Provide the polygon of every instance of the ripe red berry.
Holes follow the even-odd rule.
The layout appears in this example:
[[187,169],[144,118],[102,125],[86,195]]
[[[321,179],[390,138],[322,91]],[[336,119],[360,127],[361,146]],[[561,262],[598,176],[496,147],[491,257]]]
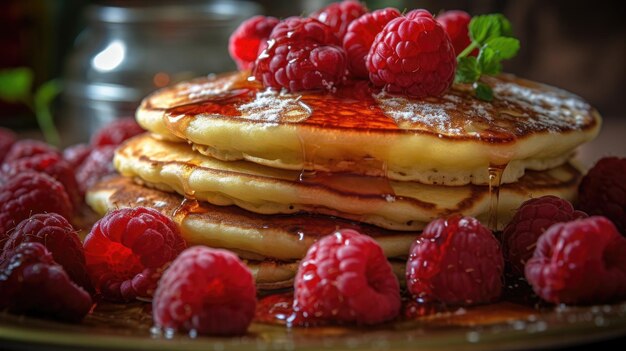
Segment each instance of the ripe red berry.
[[502,234],[506,257],[512,269],[512,272],[519,276],[523,276],[525,263],[531,258],[535,250],[537,240],[551,225],[561,222],[568,222],[572,220],[587,217],[584,212],[574,210],[573,206],[566,200],[550,195],[541,197],[525,201],[517,211],[512,219],[505,228]]
[[0,164],[2,163],[6,155],[9,151],[13,144],[16,142],[17,138],[16,134],[11,131],[10,129],[0,128]]
[[377,34],[383,29],[388,22],[402,15],[396,8],[385,8],[368,13],[352,21],[349,26],[343,39],[343,46],[346,52],[348,60],[348,67],[353,76],[361,78],[368,78],[369,74],[365,64],[365,60]]
[[0,310],[7,310],[14,313],[32,315],[72,322],[78,322],[88,313],[92,305],[92,301],[90,295],[70,280],[63,268],[54,261],[51,255],[42,244],[34,242],[22,244],[8,254],[0,263]]
[[267,47],[259,56],[255,64],[254,74],[266,87],[283,88],[293,91],[321,89],[331,89],[343,81],[346,71],[346,58],[345,53],[338,40],[330,28],[317,20],[292,17],[281,22],[273,30]]
[[104,146],[96,147],[90,152],[76,171],[76,178],[81,194],[85,194],[87,190],[100,180],[108,175],[116,173],[116,171],[113,165],[113,159],[116,146],[112,145],[106,145]]
[[69,164],[62,158],[61,154],[57,152],[53,153],[40,153],[6,162],[2,165],[2,171],[9,177],[25,171],[30,171],[41,172],[49,175],[61,183],[70,199],[74,209],[77,209],[83,201],[74,173]]
[[384,322],[395,318],[399,313],[401,304],[398,281],[380,246],[372,239],[353,230],[345,229],[323,238],[312,245],[301,263],[295,279],[294,309],[303,324],[314,324],[320,321],[329,322],[344,322],[368,325]]
[[565,223],[558,223],[550,227],[539,239],[533,257],[527,262],[525,270],[526,278],[538,295],[548,302],[574,304],[592,303],[597,304],[626,299],[626,238],[620,235],[613,224],[604,217],[596,216]]
[[22,172],[8,179],[0,188],[0,242],[2,242],[7,238],[9,231],[13,229],[23,220],[28,218],[34,214],[40,213],[55,212],[66,218],[70,218],[72,213],[72,205],[70,201],[63,185],[51,177],[43,173],[29,172]]
[[370,80],[377,86],[384,86],[385,90],[391,93],[398,93],[417,98],[440,95],[448,89],[453,82],[456,65],[456,58],[450,39],[441,26],[425,10],[414,10],[403,17],[399,17],[390,21],[376,37],[366,59],[366,66],[369,72]]
[[75,144],[64,149],[63,154],[63,159],[70,165],[71,169],[77,170],[80,166],[85,160],[89,155],[93,149],[92,145],[86,144]]
[[135,120],[134,118],[126,117],[127,118],[122,118],[109,123],[96,132],[91,139],[91,145],[95,147],[109,145],[114,145],[116,146],[120,144],[124,141],[136,135],[144,133],[145,131]]
[[165,272],[158,285],[153,301],[153,315],[156,325],[162,328],[197,332],[198,334],[219,335],[240,335],[245,333],[254,316],[256,304],[256,291],[254,279],[250,271],[237,256],[229,251],[198,246],[194,246],[182,252]]
[[320,10],[310,15],[310,17],[316,19],[332,28],[333,31],[340,40],[342,40],[349,26],[354,20],[367,13],[367,8],[360,2],[352,0],[345,0],[341,2],[332,3]]
[[181,237],[178,227],[172,220],[153,209],[143,207],[118,209],[109,213],[96,223],[85,239],[84,244],[86,264],[93,286],[104,298],[115,301],[129,301],[139,298],[151,298],[163,271],[166,267],[185,247],[185,243]]
[[503,256],[498,242],[491,232],[477,220],[471,217],[463,217],[457,215],[447,218],[440,218],[429,223],[421,234],[411,247],[406,274],[408,291],[419,300],[429,302],[433,301],[453,305],[468,305],[486,303],[496,300],[500,295],[502,287],[502,277],[504,266]]
[[273,17],[268,17],[259,15],[251,18],[241,23],[237,29],[230,35],[228,48],[231,58],[235,61],[239,69],[243,70],[253,68],[254,63],[257,58],[259,53],[263,50],[272,30],[280,21]]
[[28,139],[24,139],[18,141],[14,143],[8,151],[3,161],[7,163],[9,162],[37,155],[44,154],[49,154],[60,155],[59,151],[50,145],[44,142],[36,140]]
[[54,213],[44,213],[40,214],[36,214],[20,222],[17,226],[10,234],[4,246],[4,250],[0,256],[0,260],[8,259],[8,255],[22,243],[31,242],[38,242],[45,246],[47,250],[51,253],[55,261],[63,267],[64,271],[68,274],[72,281],[87,291],[91,291],[91,284],[86,270],[84,253],[84,249],[75,229],[65,218],[58,214]]
[[[469,35],[469,23],[471,20],[471,16],[466,12],[459,10],[453,10],[451,11],[447,11],[437,16],[436,20],[440,23],[448,35],[452,43],[456,55],[460,54],[471,42]],[[475,49],[470,55],[477,56],[479,50]]]
[[591,215],[600,215],[605,216],[611,220],[622,234],[626,236],[626,158],[611,157],[607,157],[598,161],[589,171],[584,177],[579,187],[578,207]]

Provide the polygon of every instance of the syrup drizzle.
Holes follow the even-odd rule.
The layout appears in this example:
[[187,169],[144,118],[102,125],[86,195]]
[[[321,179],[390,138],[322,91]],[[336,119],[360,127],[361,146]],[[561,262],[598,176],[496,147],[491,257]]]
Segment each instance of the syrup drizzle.
[[495,165],[491,164],[488,169],[489,189],[490,202],[489,205],[489,214],[488,227],[495,231],[498,230],[498,211],[500,191],[501,182],[503,173],[507,165]]
[[[345,155],[343,159],[336,161],[341,163],[326,162],[317,165],[316,160],[319,150],[333,148],[333,144],[320,146],[318,142],[319,136],[298,124],[297,129],[302,151],[302,167],[299,178],[300,182],[310,184],[319,184],[335,189],[368,196],[372,195],[388,198],[396,195],[388,179],[386,163],[373,157],[353,156]],[[310,111],[310,115],[307,119],[307,124],[325,127],[337,127],[355,129],[398,129],[397,125],[384,112],[378,105],[372,95],[372,89],[369,85],[362,82],[356,81],[346,86],[340,87],[333,93],[308,93],[300,97],[301,102],[306,109]],[[350,164],[349,171],[346,171],[346,163]]]
[[172,215],[176,223],[182,224],[183,220],[190,214],[199,214],[206,213],[207,209],[204,207],[195,199],[183,198],[180,204],[174,210]]

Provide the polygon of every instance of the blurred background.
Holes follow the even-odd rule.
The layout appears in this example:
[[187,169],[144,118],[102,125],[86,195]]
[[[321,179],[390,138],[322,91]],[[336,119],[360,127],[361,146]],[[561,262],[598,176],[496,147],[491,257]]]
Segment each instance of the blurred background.
[[[17,67],[29,67],[33,73],[32,91],[50,81],[61,83],[58,97],[53,100],[53,116],[61,129],[63,145],[87,140],[93,130],[112,119],[132,115],[140,99],[155,89],[187,78],[236,68],[227,53],[227,38],[240,22],[255,14],[265,14],[283,18],[291,15],[308,14],[331,2],[322,0],[260,0],[256,1],[210,0],[129,1],[79,0],[2,0],[0,4],[0,70]],[[496,12],[501,12],[511,20],[514,33],[521,41],[522,47],[518,56],[505,64],[505,70],[527,78],[558,86],[582,96],[599,109],[606,119],[626,119],[624,107],[626,22],[623,3],[605,0],[590,2],[526,0],[522,1],[490,0],[424,0],[410,1],[373,0],[365,2],[370,9],[392,6],[401,9],[425,8],[436,14],[443,10],[462,9],[473,15]],[[37,128],[34,112],[22,101],[0,101],[0,125],[20,131],[29,131]]]

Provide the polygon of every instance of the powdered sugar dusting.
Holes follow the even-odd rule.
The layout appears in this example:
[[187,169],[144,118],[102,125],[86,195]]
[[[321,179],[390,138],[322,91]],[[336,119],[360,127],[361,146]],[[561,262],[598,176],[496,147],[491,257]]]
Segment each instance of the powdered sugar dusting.
[[588,120],[591,108],[587,103],[577,96],[562,90],[537,84],[530,86],[506,82],[497,82],[493,88],[495,97],[504,101],[512,103],[532,112],[532,116],[521,116],[530,127],[540,130],[557,131],[564,129],[578,129],[584,126]]
[[193,101],[217,95],[230,89],[240,78],[238,75],[234,75],[221,79],[215,79],[214,75],[210,75],[207,80],[202,83],[204,84],[193,84],[193,83],[182,85],[182,89],[178,91],[179,96],[183,96]]
[[[411,100],[401,96],[394,96],[382,92],[374,96],[387,115],[393,119],[400,128],[407,129],[415,129],[420,127],[424,127],[430,130],[434,130],[438,133],[448,135],[459,135],[465,132],[464,125],[459,123],[458,118],[453,118],[454,114],[458,114],[459,105],[463,102],[463,98],[449,93],[444,95],[440,98],[419,100]],[[476,118],[489,120],[491,117],[485,108],[481,105],[476,105],[476,111],[470,111]]]
[[298,122],[303,120],[310,116],[311,112],[310,109],[300,102],[300,96],[276,91],[271,89],[267,89],[262,91],[257,92],[255,99],[248,103],[241,105],[237,108],[242,114],[242,118],[254,120],[263,121],[270,123],[277,123],[281,121]]

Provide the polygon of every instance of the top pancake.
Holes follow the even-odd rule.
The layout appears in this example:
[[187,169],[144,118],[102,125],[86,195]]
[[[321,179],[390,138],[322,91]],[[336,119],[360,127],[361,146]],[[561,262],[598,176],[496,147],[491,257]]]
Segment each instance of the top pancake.
[[372,175],[385,175],[394,180],[413,180],[428,184],[460,185],[489,183],[489,165],[508,165],[501,181],[509,184],[522,177],[526,169],[543,170],[555,167],[567,161],[577,146],[595,137],[601,122],[598,112],[577,96],[556,88],[507,75],[485,78],[485,83],[493,87],[495,97],[491,103],[473,98],[466,85],[455,85],[441,97],[413,100],[376,91],[364,82],[351,82],[331,93],[315,92],[285,93],[262,88],[257,82],[248,80],[248,72],[235,72],[217,76],[204,77],[160,90],[145,98],[137,112],[138,122],[148,130],[168,140],[186,140],[202,153],[223,160],[245,160],[273,167],[296,170],[308,169],[336,172],[351,172]]

